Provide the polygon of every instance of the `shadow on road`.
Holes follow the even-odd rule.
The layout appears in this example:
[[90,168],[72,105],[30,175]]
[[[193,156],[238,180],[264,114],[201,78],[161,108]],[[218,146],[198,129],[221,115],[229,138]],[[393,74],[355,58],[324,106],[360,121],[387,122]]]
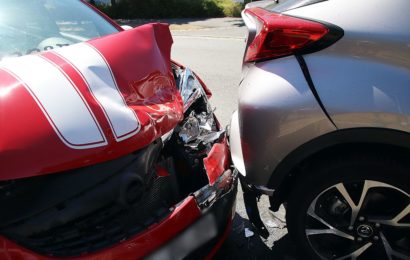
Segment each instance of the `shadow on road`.
[[222,260],[229,259],[264,259],[287,260],[301,260],[305,258],[297,254],[298,250],[294,246],[290,237],[286,235],[277,241],[272,245],[266,245],[263,239],[255,233],[252,237],[245,238],[245,228],[248,228],[253,231],[251,223],[246,219],[237,214],[236,213],[233,223],[232,232],[217,254],[214,259]]
[[232,19],[234,20],[227,20],[227,22],[231,22],[231,25],[237,27],[243,27],[245,26],[245,22],[244,24],[243,20],[238,21],[237,19]]

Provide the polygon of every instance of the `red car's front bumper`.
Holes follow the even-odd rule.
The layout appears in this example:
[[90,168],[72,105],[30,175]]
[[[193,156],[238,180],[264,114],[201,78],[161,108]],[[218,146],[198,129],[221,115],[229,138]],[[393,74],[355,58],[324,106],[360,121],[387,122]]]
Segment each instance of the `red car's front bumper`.
[[[209,184],[189,196],[179,203],[166,218],[135,236],[131,237],[112,246],[90,254],[85,253],[80,256],[70,257],[68,259],[138,259],[142,258],[157,259],[180,259],[188,256],[196,258],[213,255],[219,247],[229,231],[235,207],[237,180],[237,172],[227,168],[220,174],[221,168],[219,164],[229,157],[228,147],[225,141],[214,146],[220,149],[215,149],[208,155],[207,159],[213,161],[207,165],[209,169],[207,173],[210,178],[214,174],[220,172],[213,182],[213,185]],[[61,259],[58,257],[36,253],[0,235],[0,259],[7,259],[20,260]]]

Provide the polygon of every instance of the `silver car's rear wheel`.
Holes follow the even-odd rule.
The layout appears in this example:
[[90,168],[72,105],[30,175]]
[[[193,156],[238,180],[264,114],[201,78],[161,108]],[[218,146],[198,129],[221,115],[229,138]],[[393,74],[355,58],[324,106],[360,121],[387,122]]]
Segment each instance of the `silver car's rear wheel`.
[[410,222],[409,215],[410,211],[409,194],[393,185],[377,181],[365,180],[352,182],[336,184],[322,192],[313,200],[308,209],[306,216],[307,220],[305,230],[306,236],[312,249],[323,259],[336,259],[340,260],[349,259],[410,259],[409,241],[410,237]]
[[410,166],[406,163],[402,163],[384,158],[375,157],[363,158],[363,154],[344,158],[324,159],[320,162],[309,166],[302,172],[303,176],[293,186],[287,204],[287,216],[288,230],[298,247],[303,252],[304,260],[308,256],[313,259],[362,260],[384,259],[393,260],[403,259],[410,260]]

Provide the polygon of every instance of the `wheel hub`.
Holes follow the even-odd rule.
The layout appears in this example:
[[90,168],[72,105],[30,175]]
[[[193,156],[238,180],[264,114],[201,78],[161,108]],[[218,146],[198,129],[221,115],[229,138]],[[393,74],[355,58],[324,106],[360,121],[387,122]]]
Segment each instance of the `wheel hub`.
[[363,238],[367,238],[371,237],[374,233],[374,231],[372,227],[370,225],[366,224],[362,224],[358,226],[356,230],[358,235]]

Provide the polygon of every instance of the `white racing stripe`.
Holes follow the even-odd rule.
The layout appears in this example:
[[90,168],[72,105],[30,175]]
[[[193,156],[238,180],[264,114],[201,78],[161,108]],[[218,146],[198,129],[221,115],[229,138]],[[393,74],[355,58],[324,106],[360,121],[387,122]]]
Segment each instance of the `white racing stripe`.
[[75,86],[67,76],[54,65],[39,56],[28,55],[19,58],[6,60],[3,61],[0,66],[13,75],[23,84],[33,97],[60,138],[66,145],[74,149],[84,149],[102,146],[108,144],[101,129],[90,109],[82,96]]
[[116,141],[121,141],[135,135],[140,130],[140,123],[135,113],[135,111],[128,107],[117,85],[111,70],[107,62],[100,52],[93,47],[86,43],[80,43],[75,45],[62,48],[54,51],[59,55],[73,65],[84,78],[91,92],[103,109],[106,116],[115,135]]

